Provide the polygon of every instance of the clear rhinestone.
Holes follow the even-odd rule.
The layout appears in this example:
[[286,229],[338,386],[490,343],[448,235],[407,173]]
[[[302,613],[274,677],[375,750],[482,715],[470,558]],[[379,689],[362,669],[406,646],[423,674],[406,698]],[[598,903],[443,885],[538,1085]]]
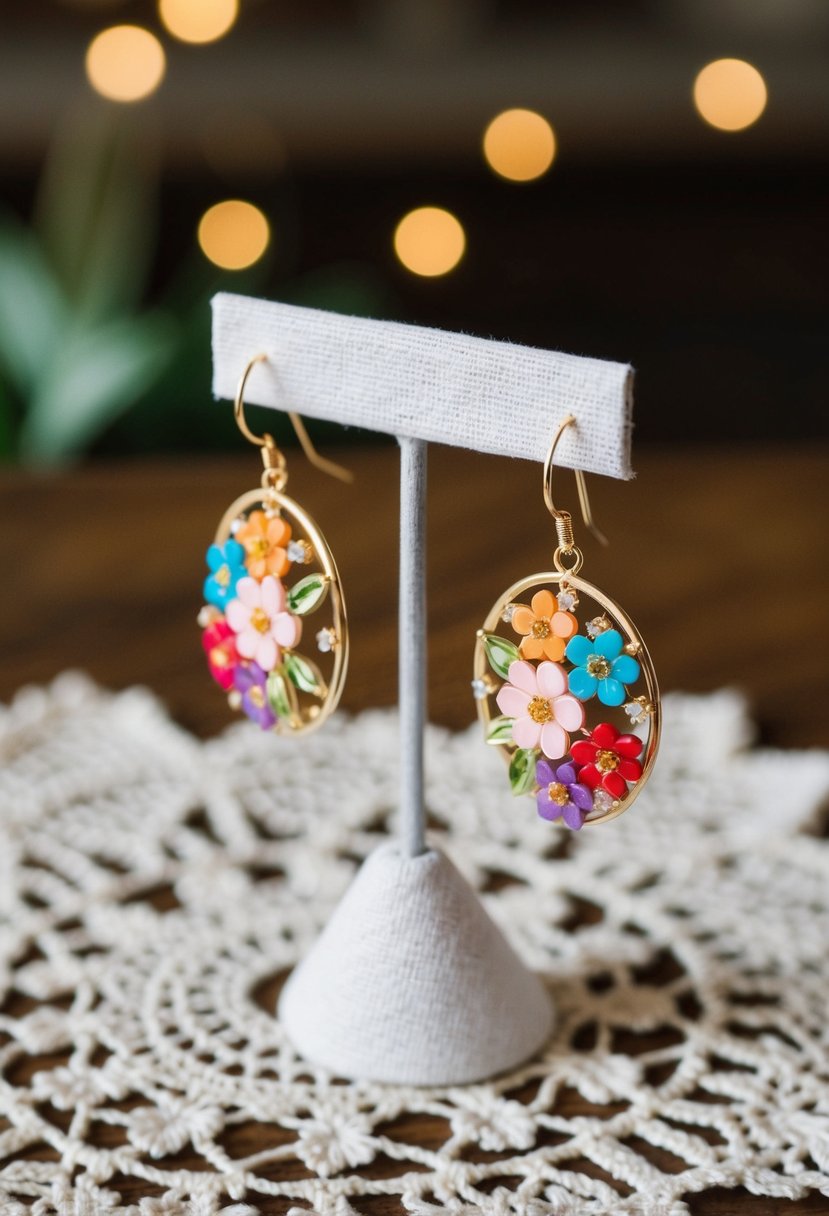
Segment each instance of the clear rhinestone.
[[471,686],[473,697],[477,700],[484,700],[489,694],[489,689],[487,681],[481,678],[476,678],[471,681]]
[[572,612],[578,604],[578,598],[574,591],[570,589],[561,589],[556,597],[559,610],[563,611]]
[[228,703],[231,709],[236,710],[240,710],[242,703],[242,695],[237,690],[233,690],[228,695]]
[[592,619],[585,624],[586,632],[591,639],[595,639],[600,634],[611,628],[610,622],[605,616],[601,615]]
[[311,546],[306,541],[300,540],[292,540],[288,543],[287,550],[287,555],[289,560],[294,563],[305,564],[311,559],[312,552]]
[[501,614],[501,620],[507,624],[511,623],[516,609],[518,605],[514,603],[510,603],[505,606]]
[[323,653],[328,653],[333,649],[336,643],[336,635],[333,629],[329,628],[322,628],[316,635],[316,639],[318,650]]
[[613,807],[614,801],[613,797],[605,790],[600,788],[594,791],[593,804],[593,809],[602,813],[609,811]]
[[237,533],[242,526],[243,522],[241,518],[237,518],[232,522],[230,526],[230,530],[231,534]]
[[640,702],[632,701],[624,704],[624,711],[630,719],[631,724],[636,725],[644,721],[647,715],[645,708]]
[[200,610],[197,616],[197,624],[202,628],[207,628],[220,618],[221,614],[214,606],[205,605]]

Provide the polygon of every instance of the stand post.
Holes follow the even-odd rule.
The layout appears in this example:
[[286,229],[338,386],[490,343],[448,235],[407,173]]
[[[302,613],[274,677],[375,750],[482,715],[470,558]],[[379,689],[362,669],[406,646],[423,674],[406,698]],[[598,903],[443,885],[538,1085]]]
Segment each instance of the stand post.
[[416,857],[425,852],[425,826],[423,748],[426,711],[426,667],[425,516],[427,447],[423,440],[400,437],[400,505],[399,612],[399,687],[398,692],[400,723],[401,779],[399,832],[402,857]]

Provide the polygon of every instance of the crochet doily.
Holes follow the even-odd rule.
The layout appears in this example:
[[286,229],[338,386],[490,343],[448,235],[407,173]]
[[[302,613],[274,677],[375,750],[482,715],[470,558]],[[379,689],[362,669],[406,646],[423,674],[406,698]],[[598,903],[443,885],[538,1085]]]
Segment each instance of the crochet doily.
[[387,711],[333,720],[323,732],[297,744],[240,724],[205,744],[176,729],[150,694],[138,689],[111,696],[73,675],[44,690],[23,690],[0,719],[0,972],[0,1211],[5,1215],[229,1216],[310,1208],[324,1216],[377,1211],[376,1195],[394,1198],[411,1214],[685,1214],[683,1197],[716,1186],[742,1186],[759,1195],[797,1198],[817,1189],[829,1197],[829,1087],[826,950],[829,937],[829,848],[813,833],[829,782],[826,756],[750,750],[744,707],[734,694],[666,698],[666,737],[653,778],[634,810],[610,826],[573,833],[546,824],[504,792],[497,761],[474,730],[457,736],[432,728],[427,753],[432,835],[470,880],[526,961],[547,976],[559,1019],[544,1057],[488,1084],[428,1090],[343,1082],[297,1059],[272,1013],[279,979],[309,947],[363,858],[394,824],[398,724]]

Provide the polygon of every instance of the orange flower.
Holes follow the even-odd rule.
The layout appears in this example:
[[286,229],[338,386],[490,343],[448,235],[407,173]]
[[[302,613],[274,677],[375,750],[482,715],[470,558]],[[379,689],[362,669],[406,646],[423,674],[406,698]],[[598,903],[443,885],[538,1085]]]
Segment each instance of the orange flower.
[[252,577],[260,580],[269,575],[280,577],[286,573],[290,565],[286,547],[291,535],[291,526],[278,516],[268,517],[262,509],[251,512],[243,526],[233,536],[245,549],[247,570]]
[[531,606],[520,604],[514,610],[511,622],[517,633],[524,635],[519,647],[522,657],[526,659],[547,659],[556,663],[563,658],[567,641],[578,631],[578,621],[572,613],[559,610],[556,599],[550,591],[545,589],[537,592],[532,598]]

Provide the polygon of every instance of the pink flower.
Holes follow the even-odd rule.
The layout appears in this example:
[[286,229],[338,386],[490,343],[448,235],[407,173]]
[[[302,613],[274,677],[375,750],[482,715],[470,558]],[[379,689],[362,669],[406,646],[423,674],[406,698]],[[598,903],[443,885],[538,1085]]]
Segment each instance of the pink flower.
[[226,620],[237,635],[236,648],[241,657],[255,661],[263,671],[272,671],[281,660],[281,648],[295,646],[301,636],[301,620],[286,610],[286,595],[282,582],[269,574],[260,582],[250,577],[240,578],[236,586],[237,597],[226,606]]
[[536,669],[529,662],[517,660],[508,667],[509,683],[503,685],[496,697],[497,705],[505,715],[513,718],[513,741],[521,748],[535,748],[540,745],[542,752],[550,759],[559,759],[569,751],[570,741],[568,732],[580,729],[584,722],[584,707],[578,699],[567,692],[567,678],[563,668],[558,664],[550,661],[541,662]]

